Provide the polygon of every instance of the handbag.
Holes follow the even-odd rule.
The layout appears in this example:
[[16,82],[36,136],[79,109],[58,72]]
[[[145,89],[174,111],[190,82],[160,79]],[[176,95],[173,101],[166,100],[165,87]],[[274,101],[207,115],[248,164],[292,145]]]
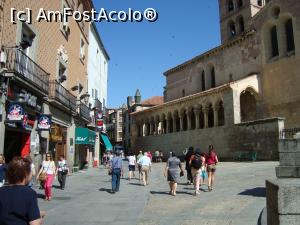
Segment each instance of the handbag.
[[41,172],[38,178],[38,179],[40,182],[44,182],[45,181],[47,177],[46,172]]
[[182,169],[180,172],[180,177],[184,176],[184,171]]
[[45,172],[41,172],[38,178],[39,181],[42,182],[46,181],[47,177],[46,171],[47,172],[49,168],[51,163],[50,163],[47,168]]

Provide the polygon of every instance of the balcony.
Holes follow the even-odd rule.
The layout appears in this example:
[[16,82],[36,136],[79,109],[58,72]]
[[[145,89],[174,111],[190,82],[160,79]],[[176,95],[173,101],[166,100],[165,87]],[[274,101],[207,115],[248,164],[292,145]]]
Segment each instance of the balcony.
[[76,102],[77,100],[75,96],[65,88],[57,81],[55,80],[53,80],[49,82],[49,100],[52,101],[54,100],[58,102],[63,106],[69,109],[73,112],[76,112],[77,106]]
[[42,93],[47,94],[49,89],[49,74],[23,52],[22,50],[14,48],[5,48],[6,59],[5,66],[8,70],[8,74],[9,72],[13,73],[18,76],[17,77],[21,78],[21,81],[26,81],[30,84],[31,84],[33,88],[37,88],[38,90],[44,92]]
[[79,113],[82,118],[87,120],[90,121],[90,111],[89,106],[88,108],[85,104],[81,103],[80,103],[79,107],[80,111],[80,113]]

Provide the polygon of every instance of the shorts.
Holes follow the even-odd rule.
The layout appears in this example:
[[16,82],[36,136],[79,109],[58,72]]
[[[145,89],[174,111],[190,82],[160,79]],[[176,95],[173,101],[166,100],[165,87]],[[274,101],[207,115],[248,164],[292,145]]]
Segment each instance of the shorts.
[[129,165],[129,171],[135,171],[135,165]]
[[207,168],[207,172],[215,172],[216,170],[216,165],[214,164],[210,164],[212,165],[208,165]]

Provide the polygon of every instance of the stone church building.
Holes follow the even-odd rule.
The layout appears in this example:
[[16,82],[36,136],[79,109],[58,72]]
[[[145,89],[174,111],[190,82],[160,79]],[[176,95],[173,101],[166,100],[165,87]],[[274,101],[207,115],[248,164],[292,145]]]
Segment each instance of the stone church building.
[[179,154],[190,145],[203,151],[207,151],[208,145],[213,143],[221,159],[233,159],[238,152],[244,151],[257,152],[257,159],[278,159],[278,142],[280,131],[284,128],[300,127],[300,1],[296,0],[219,0],[221,40],[221,45],[189,60],[165,72],[166,84],[164,91],[164,104],[138,112],[132,113],[131,140],[132,151],[153,151],[157,149],[166,152],[174,151]]

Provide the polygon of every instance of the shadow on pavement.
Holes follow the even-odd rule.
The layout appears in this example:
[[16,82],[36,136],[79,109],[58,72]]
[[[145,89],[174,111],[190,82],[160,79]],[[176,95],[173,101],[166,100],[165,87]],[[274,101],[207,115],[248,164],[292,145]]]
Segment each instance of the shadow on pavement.
[[248,189],[244,191],[239,193],[238,195],[245,195],[257,197],[266,197],[266,191],[265,187],[255,187],[257,188],[249,189]]
[[[151,194],[168,195],[170,195],[170,194],[167,190],[167,192],[160,191],[162,192],[156,191],[150,191]],[[194,194],[189,192],[183,191],[177,191],[176,194],[181,194],[192,195]]]
[[112,189],[104,188],[100,188],[99,191],[108,192],[106,193],[113,194],[111,190]]
[[138,186],[143,186],[141,184],[137,183],[129,183],[127,184]]
[[53,185],[52,187],[56,189],[60,189],[62,188],[58,185]]
[[37,193],[37,197],[40,199],[45,199],[45,195],[40,193]]

